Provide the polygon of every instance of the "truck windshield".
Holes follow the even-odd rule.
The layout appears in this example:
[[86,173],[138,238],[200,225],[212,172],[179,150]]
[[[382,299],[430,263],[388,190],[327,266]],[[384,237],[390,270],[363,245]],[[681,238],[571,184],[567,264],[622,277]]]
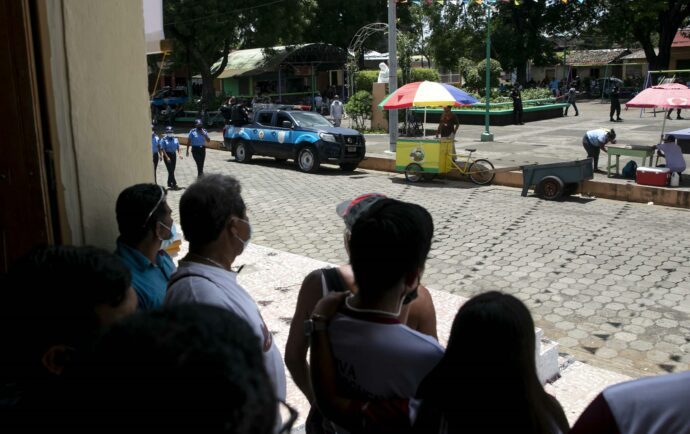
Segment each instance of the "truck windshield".
[[292,116],[300,127],[314,128],[325,127],[331,127],[333,126],[327,119],[320,115],[316,113],[308,112],[291,112]]

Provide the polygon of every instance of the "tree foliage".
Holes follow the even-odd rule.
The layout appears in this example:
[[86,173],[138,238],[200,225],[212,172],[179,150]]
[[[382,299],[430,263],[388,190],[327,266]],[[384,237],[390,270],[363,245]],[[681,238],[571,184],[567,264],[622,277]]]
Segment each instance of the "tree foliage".
[[[303,28],[303,39],[308,42],[325,42],[343,48],[347,48],[357,31],[367,24],[378,22],[387,23],[387,10],[388,0],[315,0],[318,14],[308,25]],[[409,8],[398,6],[397,11],[399,29],[408,30],[411,25],[411,16]],[[365,45],[368,48],[387,51],[385,34],[371,36]],[[297,1],[290,1],[290,3],[300,3]]]
[[364,90],[360,90],[355,93],[348,101],[345,105],[345,109],[348,115],[354,120],[356,129],[363,129],[365,125],[365,121],[371,117],[372,107],[372,94]]
[[[164,16],[164,27],[167,37],[173,40],[173,59],[176,65],[189,65],[194,73],[200,73],[202,78],[204,100],[210,101],[214,93],[213,80],[226,68],[228,55],[231,50],[244,47],[264,47],[283,42],[300,43],[301,29],[309,23],[315,13],[315,0],[302,0],[298,2],[259,0],[164,0],[163,6]],[[280,28],[280,32],[276,32],[275,28]],[[214,68],[219,59],[220,63]]]
[[[463,67],[462,74],[468,88],[480,92],[486,88],[486,61],[482,60],[474,64],[467,59],[462,59],[462,63]],[[500,63],[494,59],[490,59],[490,88],[498,87],[500,75],[503,70]]]
[[[576,2],[563,3],[546,0],[524,0],[518,5],[513,2],[497,2],[492,14],[491,23],[491,57],[498,59],[506,70],[516,70],[518,81],[525,83],[526,65],[531,60],[538,64],[552,63],[554,59],[555,40],[569,40],[579,35],[592,15],[591,10]],[[450,2],[442,7],[432,3],[426,10],[432,33],[430,40],[431,50],[438,64],[452,70],[462,68],[458,61],[465,56],[476,61],[486,56],[486,7],[473,2],[466,5],[462,2]]]
[[[678,30],[690,24],[690,2],[686,0],[637,0],[633,1],[621,0],[594,0],[592,5],[597,7],[597,14],[602,18],[596,25],[606,35],[618,42],[624,43],[633,40],[640,44],[644,51],[651,70],[667,69],[669,67],[671,44]],[[654,51],[658,47],[658,54]]]

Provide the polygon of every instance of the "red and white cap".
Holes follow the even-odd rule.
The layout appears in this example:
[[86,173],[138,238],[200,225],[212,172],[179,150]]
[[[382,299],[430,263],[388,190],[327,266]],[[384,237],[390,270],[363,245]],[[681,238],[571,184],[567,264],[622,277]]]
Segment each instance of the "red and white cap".
[[336,206],[336,212],[344,221],[347,228],[350,229],[358,218],[375,203],[382,199],[388,198],[385,195],[377,193],[367,193],[350,200],[342,202]]

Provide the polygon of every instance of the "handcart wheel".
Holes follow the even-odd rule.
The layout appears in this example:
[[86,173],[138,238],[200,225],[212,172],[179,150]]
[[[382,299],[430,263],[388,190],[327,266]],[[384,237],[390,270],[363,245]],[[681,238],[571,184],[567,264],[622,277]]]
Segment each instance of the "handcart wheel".
[[563,196],[569,196],[573,194],[578,190],[579,184],[577,183],[567,183],[569,184],[565,184],[564,189]]
[[470,178],[472,182],[478,185],[486,185],[490,184],[493,180],[495,176],[495,172],[493,164],[489,161],[484,159],[478,159],[473,162],[468,169]]
[[559,178],[555,176],[547,176],[542,179],[537,186],[537,194],[541,197],[546,200],[555,200],[559,198],[563,195],[564,191],[564,185],[563,181]]
[[408,182],[417,182],[422,179],[422,174],[423,170],[421,166],[415,163],[410,163],[405,169],[405,177]]

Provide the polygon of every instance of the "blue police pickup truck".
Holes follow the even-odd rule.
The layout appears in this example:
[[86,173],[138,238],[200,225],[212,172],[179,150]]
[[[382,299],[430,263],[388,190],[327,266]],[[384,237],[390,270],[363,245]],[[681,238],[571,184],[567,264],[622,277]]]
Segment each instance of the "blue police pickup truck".
[[311,173],[317,171],[321,163],[338,164],[343,171],[354,171],[365,156],[365,139],[357,130],[335,127],[325,118],[317,113],[293,110],[259,110],[254,115],[254,122],[245,125],[237,126],[230,125],[226,126],[223,133],[225,146],[231,150],[235,160],[242,163],[248,162],[256,155],[272,157],[279,161],[293,160],[300,171]]

